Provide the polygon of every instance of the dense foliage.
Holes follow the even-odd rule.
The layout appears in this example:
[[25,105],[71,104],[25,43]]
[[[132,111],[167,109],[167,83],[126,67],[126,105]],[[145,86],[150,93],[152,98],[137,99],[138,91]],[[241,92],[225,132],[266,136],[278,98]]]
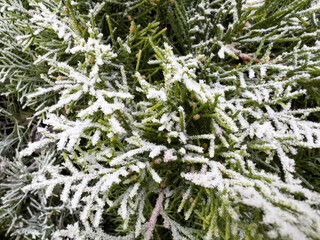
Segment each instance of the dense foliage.
[[319,38],[320,2],[316,0],[103,0],[97,1],[85,0],[0,0],[0,239],[174,239],[320,239],[320,123],[320,42]]

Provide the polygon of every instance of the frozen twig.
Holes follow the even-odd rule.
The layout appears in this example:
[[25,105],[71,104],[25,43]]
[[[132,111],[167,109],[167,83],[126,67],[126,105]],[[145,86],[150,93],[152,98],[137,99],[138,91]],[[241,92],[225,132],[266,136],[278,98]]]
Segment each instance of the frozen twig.
[[162,203],[164,199],[164,191],[162,190],[159,194],[158,198],[156,202],[155,208],[153,210],[149,223],[145,236],[144,240],[150,240],[157,221],[157,218],[159,214],[162,207]]

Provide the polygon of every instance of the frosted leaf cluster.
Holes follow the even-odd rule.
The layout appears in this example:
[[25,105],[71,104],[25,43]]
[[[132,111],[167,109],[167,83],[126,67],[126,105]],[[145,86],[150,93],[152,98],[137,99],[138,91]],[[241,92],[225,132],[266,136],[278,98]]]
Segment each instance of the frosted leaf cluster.
[[[254,230],[248,222],[257,220],[250,210],[242,210],[242,206],[262,214],[261,224],[267,231],[266,236],[276,239],[282,237],[305,239],[316,239],[320,234],[320,214],[316,207],[320,200],[320,194],[304,187],[295,170],[295,156],[301,148],[320,148],[320,125],[312,120],[312,114],[319,112],[320,108],[304,108],[295,104],[296,99],[308,97],[308,91],[299,85],[303,79],[313,79],[312,73],[318,64],[319,40],[312,46],[302,44],[302,40],[311,36],[304,35],[297,41],[293,51],[280,53],[275,56],[271,54],[274,45],[288,38],[292,40],[291,31],[301,28],[305,23],[301,17],[296,19],[289,14],[290,26],[285,23],[261,29],[258,25],[267,22],[249,23],[250,17],[264,5],[265,1],[256,0],[236,1],[207,1],[201,0],[179,9],[186,17],[182,23],[189,27],[190,41],[177,50],[168,39],[163,40],[163,44],[154,44],[154,38],[145,34],[152,28],[151,24],[144,30],[132,22],[126,39],[118,38],[116,43],[112,34],[122,30],[111,31],[109,25],[110,36],[105,36],[104,26],[96,25],[95,20],[102,11],[106,20],[110,20],[103,4],[92,4],[86,16],[85,31],[77,24],[77,17],[73,14],[62,14],[62,4],[54,1],[32,2],[29,22],[36,35],[48,31],[56,35],[56,40],[62,42],[63,53],[57,48],[43,47],[40,55],[35,56],[34,65],[40,67],[46,65],[49,70],[41,75],[41,81],[48,83],[48,88],[40,87],[27,96],[26,106],[33,106],[33,100],[52,92],[58,97],[51,105],[37,108],[36,116],[42,120],[38,130],[43,135],[39,141],[31,143],[18,154],[21,159],[30,157],[40,150],[42,155],[52,148],[59,153],[61,163],[45,165],[41,170],[30,174],[32,182],[21,189],[27,194],[44,190],[46,199],[57,195],[61,207],[79,218],[62,229],[55,229],[52,238],[57,239],[135,239],[141,237],[151,239],[158,224],[163,220],[163,226],[169,230],[174,240],[203,238],[207,240],[220,236],[241,235]],[[122,64],[121,58],[135,51],[135,45],[130,42],[138,30],[142,32],[141,40],[154,54],[146,63],[148,68],[155,68],[158,79],[143,75],[145,69]],[[128,234],[116,237],[105,229],[106,219],[111,216],[119,220],[118,230]],[[204,221],[202,229],[183,226],[182,222],[192,222],[196,215]],[[310,12],[298,11],[302,16],[312,16],[318,8],[315,4]],[[22,35],[17,40],[24,48],[30,36]],[[124,6],[133,10],[141,5],[129,1]],[[258,42],[259,47],[248,54],[249,45]],[[168,15],[179,4],[169,2]],[[222,14],[230,14],[231,20],[226,24]],[[115,52],[117,44],[121,45],[123,52]],[[240,9],[247,17],[245,22],[239,14]],[[141,61],[141,50],[134,58]],[[172,217],[178,213],[180,221]],[[288,9],[299,4],[295,1]],[[242,35],[233,34],[241,29]],[[77,2],[72,2],[70,6],[77,6]],[[178,202],[180,207],[172,208]],[[216,35],[211,38],[210,31]]]

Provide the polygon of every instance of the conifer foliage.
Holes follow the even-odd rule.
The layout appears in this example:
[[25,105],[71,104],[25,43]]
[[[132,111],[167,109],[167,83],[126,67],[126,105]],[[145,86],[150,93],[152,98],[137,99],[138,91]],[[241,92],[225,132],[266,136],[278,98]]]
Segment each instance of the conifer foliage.
[[171,239],[175,240],[204,239],[319,239],[320,233],[320,114],[320,42],[319,37],[320,1],[315,0],[102,0],[0,0],[0,239],[124,239]]

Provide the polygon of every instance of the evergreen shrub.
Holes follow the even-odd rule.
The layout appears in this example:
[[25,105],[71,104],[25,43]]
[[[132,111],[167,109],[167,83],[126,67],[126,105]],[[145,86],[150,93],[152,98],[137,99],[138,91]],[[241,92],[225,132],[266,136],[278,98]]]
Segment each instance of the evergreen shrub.
[[94,240],[167,239],[179,240],[196,239],[320,239],[320,123],[320,39],[319,20],[320,0],[132,0],[0,0],[0,216],[0,239],[57,239]]

